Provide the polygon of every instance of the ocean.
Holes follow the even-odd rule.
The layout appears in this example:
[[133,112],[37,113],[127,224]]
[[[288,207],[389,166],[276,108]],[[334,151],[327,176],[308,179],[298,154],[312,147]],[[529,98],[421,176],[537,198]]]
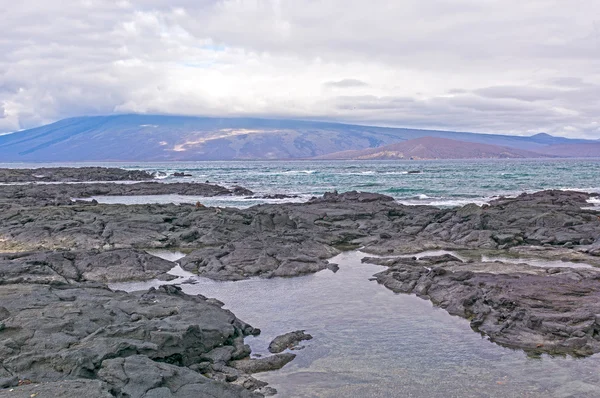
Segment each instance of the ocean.
[[[224,197],[208,199],[175,195],[160,195],[152,197],[116,197],[96,198],[103,202],[111,203],[184,202],[194,203],[199,200],[207,205],[241,207],[246,207],[260,203],[301,202],[335,189],[341,192],[352,190],[375,192],[392,196],[401,203],[450,207],[473,203],[482,204],[497,196],[514,196],[524,192],[531,192],[548,189],[562,189],[600,192],[600,159],[545,159],[541,160],[450,160],[428,161],[252,161],[151,163],[137,162],[100,163],[37,164],[0,163],[0,167],[88,166],[93,165],[134,169],[143,169],[163,174],[159,178],[161,182],[191,181],[216,183],[226,186],[240,185],[255,192],[254,197]],[[284,194],[296,197],[280,200],[259,198],[270,194]],[[184,172],[192,177],[172,177],[174,172]]]

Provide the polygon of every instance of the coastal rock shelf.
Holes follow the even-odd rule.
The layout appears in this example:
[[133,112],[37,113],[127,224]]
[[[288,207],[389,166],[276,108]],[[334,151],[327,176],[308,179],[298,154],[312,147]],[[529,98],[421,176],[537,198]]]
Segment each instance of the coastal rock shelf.
[[0,183],[44,182],[72,182],[95,181],[138,181],[149,180],[155,178],[153,174],[143,170],[128,170],[117,168],[93,167],[82,167],[78,168],[64,167],[53,167],[51,168],[21,169],[12,169],[0,168]]
[[450,255],[431,257],[390,259],[366,257],[363,262],[386,266],[390,268],[375,275],[377,282],[397,293],[413,293],[432,302],[450,313],[470,320],[472,329],[488,336],[493,341],[506,347],[522,349],[532,354],[570,354],[578,356],[585,356],[600,352],[600,296],[600,270],[576,268],[542,268],[520,264],[497,262],[464,262]]
[[206,197],[223,196],[241,196],[252,195],[253,192],[241,187],[226,188],[218,185],[202,183],[180,183],[138,182],[129,184],[113,183],[96,183],[68,184],[45,184],[41,186],[36,184],[6,185],[0,186],[0,203],[17,203],[23,206],[71,205],[74,199],[81,199],[96,196],[122,196],[174,194]]
[[[228,384],[214,379],[226,379],[225,371],[234,380],[252,379],[241,372],[225,367],[227,361],[247,357],[251,349],[244,344],[244,336],[260,332],[235,317],[231,312],[224,310],[203,297],[183,294],[178,287],[166,286],[139,293],[114,292],[102,285],[86,284],[65,285],[57,284],[0,284],[1,341],[0,346],[3,366],[0,370],[0,380],[6,388],[25,383],[57,383],[43,388],[50,389],[48,396],[56,396],[62,380],[85,380],[94,379],[104,382],[95,386],[99,396],[117,396],[140,397],[150,396],[183,397],[206,396],[256,397],[263,396],[248,391],[239,385]],[[220,355],[222,364],[212,360],[215,351],[227,353]],[[202,369],[211,379],[189,368],[194,366]]]
[[294,358],[292,353],[278,353],[271,357],[250,360],[244,337],[259,332],[223,309],[217,300],[185,295],[177,286],[164,286],[143,292],[129,293],[109,290],[103,283],[170,279],[174,263],[148,254],[149,249],[180,250],[187,255],[177,261],[184,270],[210,279],[235,281],[252,278],[293,277],[339,267],[327,261],[342,252],[359,248],[373,257],[365,260],[389,267],[375,276],[378,282],[395,292],[420,294],[452,314],[470,319],[472,328],[504,346],[523,349],[534,354],[545,353],[584,356],[600,352],[600,325],[595,318],[600,312],[600,272],[593,268],[540,268],[514,262],[466,260],[447,255],[411,259],[397,256],[430,250],[494,250],[500,253],[600,265],[600,213],[586,208],[593,194],[567,191],[546,191],[490,201],[489,205],[444,209],[428,206],[405,206],[384,195],[358,192],[329,193],[302,203],[260,205],[245,209],[205,207],[201,205],[110,205],[93,202],[72,202],[73,196],[158,194],[163,191],[201,195],[248,195],[243,188],[230,189],[208,184],[169,184],[145,182],[130,184],[97,183],[5,185],[0,187],[0,260],[0,386],[11,387],[26,379],[56,392],[64,383],[98,392],[96,396],[257,396],[273,392],[248,373],[280,367]]

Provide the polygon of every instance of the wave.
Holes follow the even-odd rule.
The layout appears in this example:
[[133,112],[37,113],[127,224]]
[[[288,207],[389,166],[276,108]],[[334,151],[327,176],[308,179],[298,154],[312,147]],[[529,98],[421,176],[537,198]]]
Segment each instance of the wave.
[[374,171],[363,171],[361,172],[346,172],[334,173],[337,175],[374,175],[377,173]]
[[[320,172],[317,170],[287,170],[289,171],[284,171],[280,173],[282,174],[286,174],[290,175],[299,174],[315,174]],[[278,174],[276,173],[266,173],[269,174]]]
[[444,208],[459,207],[464,206],[468,204],[475,204],[481,206],[489,203],[493,198],[489,197],[467,198],[464,197],[460,198],[437,198],[415,199],[400,199],[396,200],[398,203],[406,205],[425,205]]

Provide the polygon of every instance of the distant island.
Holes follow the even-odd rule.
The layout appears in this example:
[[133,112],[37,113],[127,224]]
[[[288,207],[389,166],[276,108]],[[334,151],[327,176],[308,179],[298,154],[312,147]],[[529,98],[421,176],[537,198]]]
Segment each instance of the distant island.
[[260,160],[319,159],[480,159],[567,157],[600,157],[600,142],[596,140],[572,139],[542,133],[530,136],[519,136],[368,126],[306,121],[245,118],[219,118],[130,114],[120,115],[70,118],[47,125],[0,136],[0,159],[5,162],[130,161]]

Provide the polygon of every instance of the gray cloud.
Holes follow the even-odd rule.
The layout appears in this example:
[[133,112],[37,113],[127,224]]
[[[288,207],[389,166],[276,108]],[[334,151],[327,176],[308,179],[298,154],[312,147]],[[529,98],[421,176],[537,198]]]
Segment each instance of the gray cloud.
[[493,87],[488,87],[479,89],[474,91],[478,95],[483,97],[494,98],[515,99],[518,100],[531,102],[536,101],[547,101],[554,100],[563,93],[558,89],[529,86],[495,86]]
[[594,24],[600,14],[600,3],[594,0],[578,0],[577,8],[560,0],[486,0],[427,0],[384,1],[338,0],[301,2],[290,0],[63,0],[60,6],[42,0],[24,0],[0,5],[3,32],[0,43],[0,108],[4,116],[0,121],[0,132],[13,131],[71,116],[120,112],[152,112],[201,115],[291,117],[413,127],[518,134],[543,132],[599,139],[600,41]]
[[334,81],[330,81],[323,84],[327,87],[340,88],[366,87],[369,84],[365,82],[357,79],[341,79],[343,80]]

